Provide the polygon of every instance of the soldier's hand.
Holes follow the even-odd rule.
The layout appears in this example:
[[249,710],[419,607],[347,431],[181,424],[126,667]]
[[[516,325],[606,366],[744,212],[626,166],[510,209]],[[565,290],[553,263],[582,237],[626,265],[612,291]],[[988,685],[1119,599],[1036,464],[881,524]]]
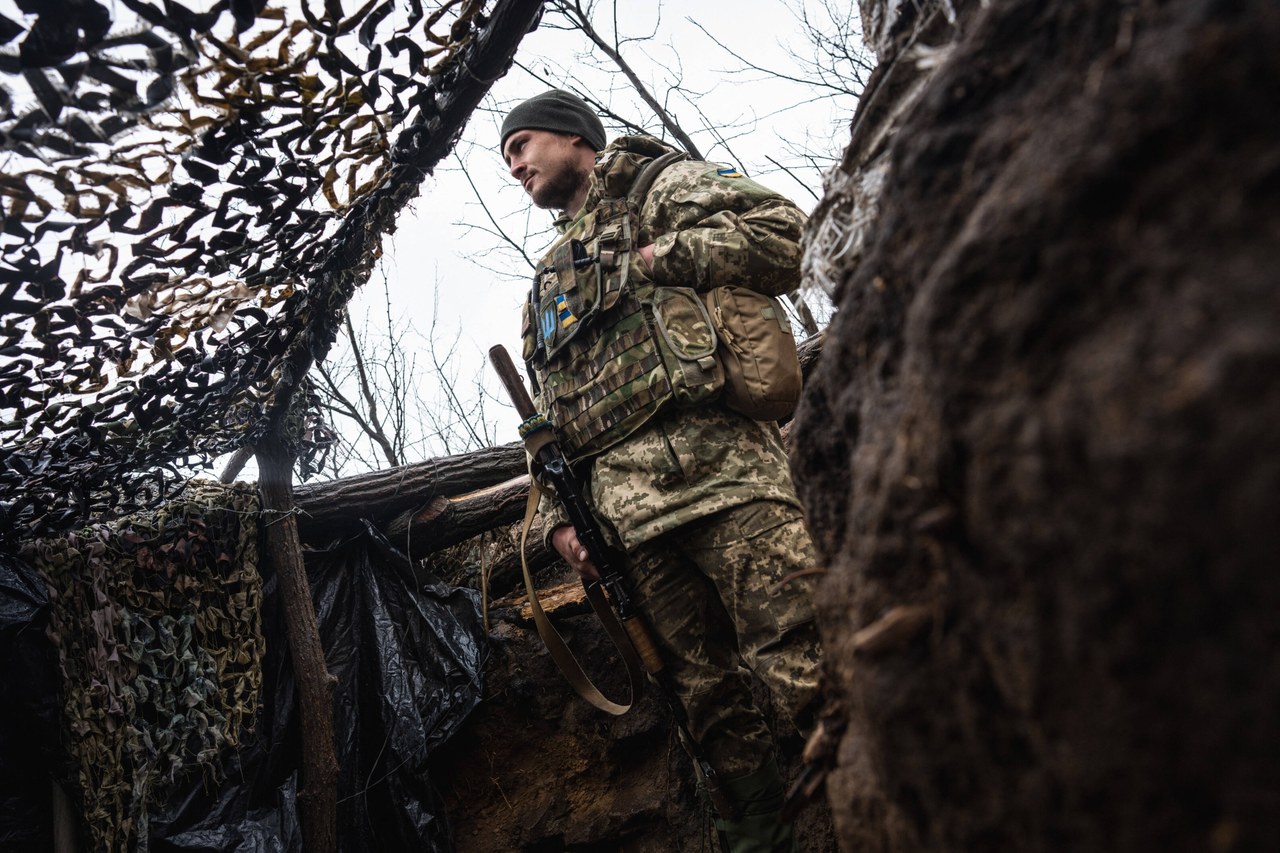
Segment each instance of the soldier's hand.
[[586,549],[579,540],[575,528],[569,524],[556,528],[551,537],[551,544],[570,566],[584,578],[590,580],[599,580],[599,575],[597,569],[590,559]]

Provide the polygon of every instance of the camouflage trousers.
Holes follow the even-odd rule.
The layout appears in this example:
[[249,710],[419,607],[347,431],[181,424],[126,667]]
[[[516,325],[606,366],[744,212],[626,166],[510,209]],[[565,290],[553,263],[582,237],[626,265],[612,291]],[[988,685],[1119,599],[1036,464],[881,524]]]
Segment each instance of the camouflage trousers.
[[640,610],[649,621],[660,651],[688,714],[690,730],[721,778],[733,779],[755,771],[774,756],[773,735],[752,694],[752,672],[769,688],[774,704],[793,720],[816,696],[820,650],[813,618],[813,576],[792,580],[779,590],[776,586],[790,574],[815,566],[815,552],[799,509],[778,501],[758,501],[727,509],[638,546],[631,552],[628,572]]

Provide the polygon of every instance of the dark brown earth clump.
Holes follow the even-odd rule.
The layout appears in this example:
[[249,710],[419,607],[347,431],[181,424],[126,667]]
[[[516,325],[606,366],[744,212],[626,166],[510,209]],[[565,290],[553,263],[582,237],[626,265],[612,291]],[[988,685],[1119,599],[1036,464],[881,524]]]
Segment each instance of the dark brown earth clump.
[[[1280,285],[1280,7],[1271,2],[1014,0],[967,8],[962,39],[896,138],[881,210],[861,263],[839,282],[826,351],[799,414],[793,462],[828,569],[819,599],[836,700],[848,720],[828,789],[844,851],[1085,850],[1235,851],[1280,849]],[[855,651],[857,634],[898,607],[919,605],[929,614],[921,629],[873,651]]]
[[[517,620],[514,608],[497,607],[493,612],[485,701],[437,760],[434,774],[446,787],[450,820],[458,853],[497,851],[617,850],[632,853],[659,853],[666,850],[699,850],[701,826],[688,763],[677,747],[652,696],[620,719],[604,714],[578,698],[559,673],[531,625]],[[608,696],[624,700],[627,688],[621,662],[591,614],[556,619],[561,632]]]

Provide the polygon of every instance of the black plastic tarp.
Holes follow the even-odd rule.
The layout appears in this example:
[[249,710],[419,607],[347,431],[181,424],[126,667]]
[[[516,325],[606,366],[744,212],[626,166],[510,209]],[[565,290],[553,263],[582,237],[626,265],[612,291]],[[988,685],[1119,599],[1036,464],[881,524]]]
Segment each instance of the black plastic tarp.
[[73,773],[71,763],[59,745],[59,683],[56,653],[47,636],[48,606],[44,583],[36,572],[20,561],[0,554],[0,851],[49,851],[52,847],[52,778],[66,778]]
[[[329,670],[337,679],[334,727],[339,766],[338,831],[342,851],[453,849],[442,800],[428,775],[427,760],[433,749],[453,734],[481,699],[485,645],[476,591],[448,586],[414,566],[371,530],[368,535],[307,556],[307,567]],[[157,851],[301,851],[303,847],[296,800],[300,769],[300,733],[295,690],[274,574],[264,567],[263,631],[266,636],[262,703],[253,734],[223,763],[221,784],[211,785],[197,772],[161,806],[152,810],[138,849]],[[43,634],[47,615],[43,587],[35,573],[16,560],[0,562],[0,691],[24,700],[0,715],[0,779],[41,779],[37,785],[0,787],[0,850],[48,850],[50,755],[57,755],[56,659]],[[18,729],[27,718],[38,719],[41,743],[22,742]]]

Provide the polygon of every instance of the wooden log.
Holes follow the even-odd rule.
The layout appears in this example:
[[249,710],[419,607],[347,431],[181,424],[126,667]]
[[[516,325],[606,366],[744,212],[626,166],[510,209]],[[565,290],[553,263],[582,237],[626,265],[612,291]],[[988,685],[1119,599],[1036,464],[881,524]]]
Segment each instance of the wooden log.
[[[503,596],[514,589],[523,589],[523,583],[519,549],[518,531],[515,531],[516,548],[512,553],[497,560],[489,570],[489,588],[492,595]],[[530,573],[535,575],[560,559],[558,554],[544,544],[542,524],[536,521],[528,536],[526,557]]]
[[[592,611],[586,596],[586,592],[581,581],[574,579],[538,590],[538,599],[545,613],[549,616],[567,617],[586,614]],[[525,591],[521,589],[493,602],[491,609],[511,609],[516,619],[521,623],[527,625],[533,625],[532,608]]]
[[407,552],[412,558],[448,547],[500,526],[512,524],[523,519],[529,488],[528,474],[498,484],[454,497],[434,496],[424,505],[399,515],[382,528],[393,545],[408,547]]
[[807,378],[812,370],[816,365],[822,350],[826,335],[825,329],[798,344],[797,353],[803,375]]
[[371,472],[358,476],[300,486],[295,491],[295,500],[301,512],[298,520],[299,534],[307,542],[321,544],[358,532],[366,518],[384,532],[396,518],[424,509],[434,498],[467,493],[499,484],[527,471],[523,444],[515,443],[429,460],[419,464]]
[[[585,614],[590,612],[590,605],[587,600],[585,588],[580,580],[576,579],[538,591],[538,599],[545,613],[549,616],[565,617]],[[520,596],[519,617],[525,624],[532,624],[533,620],[532,606],[526,596]]]

